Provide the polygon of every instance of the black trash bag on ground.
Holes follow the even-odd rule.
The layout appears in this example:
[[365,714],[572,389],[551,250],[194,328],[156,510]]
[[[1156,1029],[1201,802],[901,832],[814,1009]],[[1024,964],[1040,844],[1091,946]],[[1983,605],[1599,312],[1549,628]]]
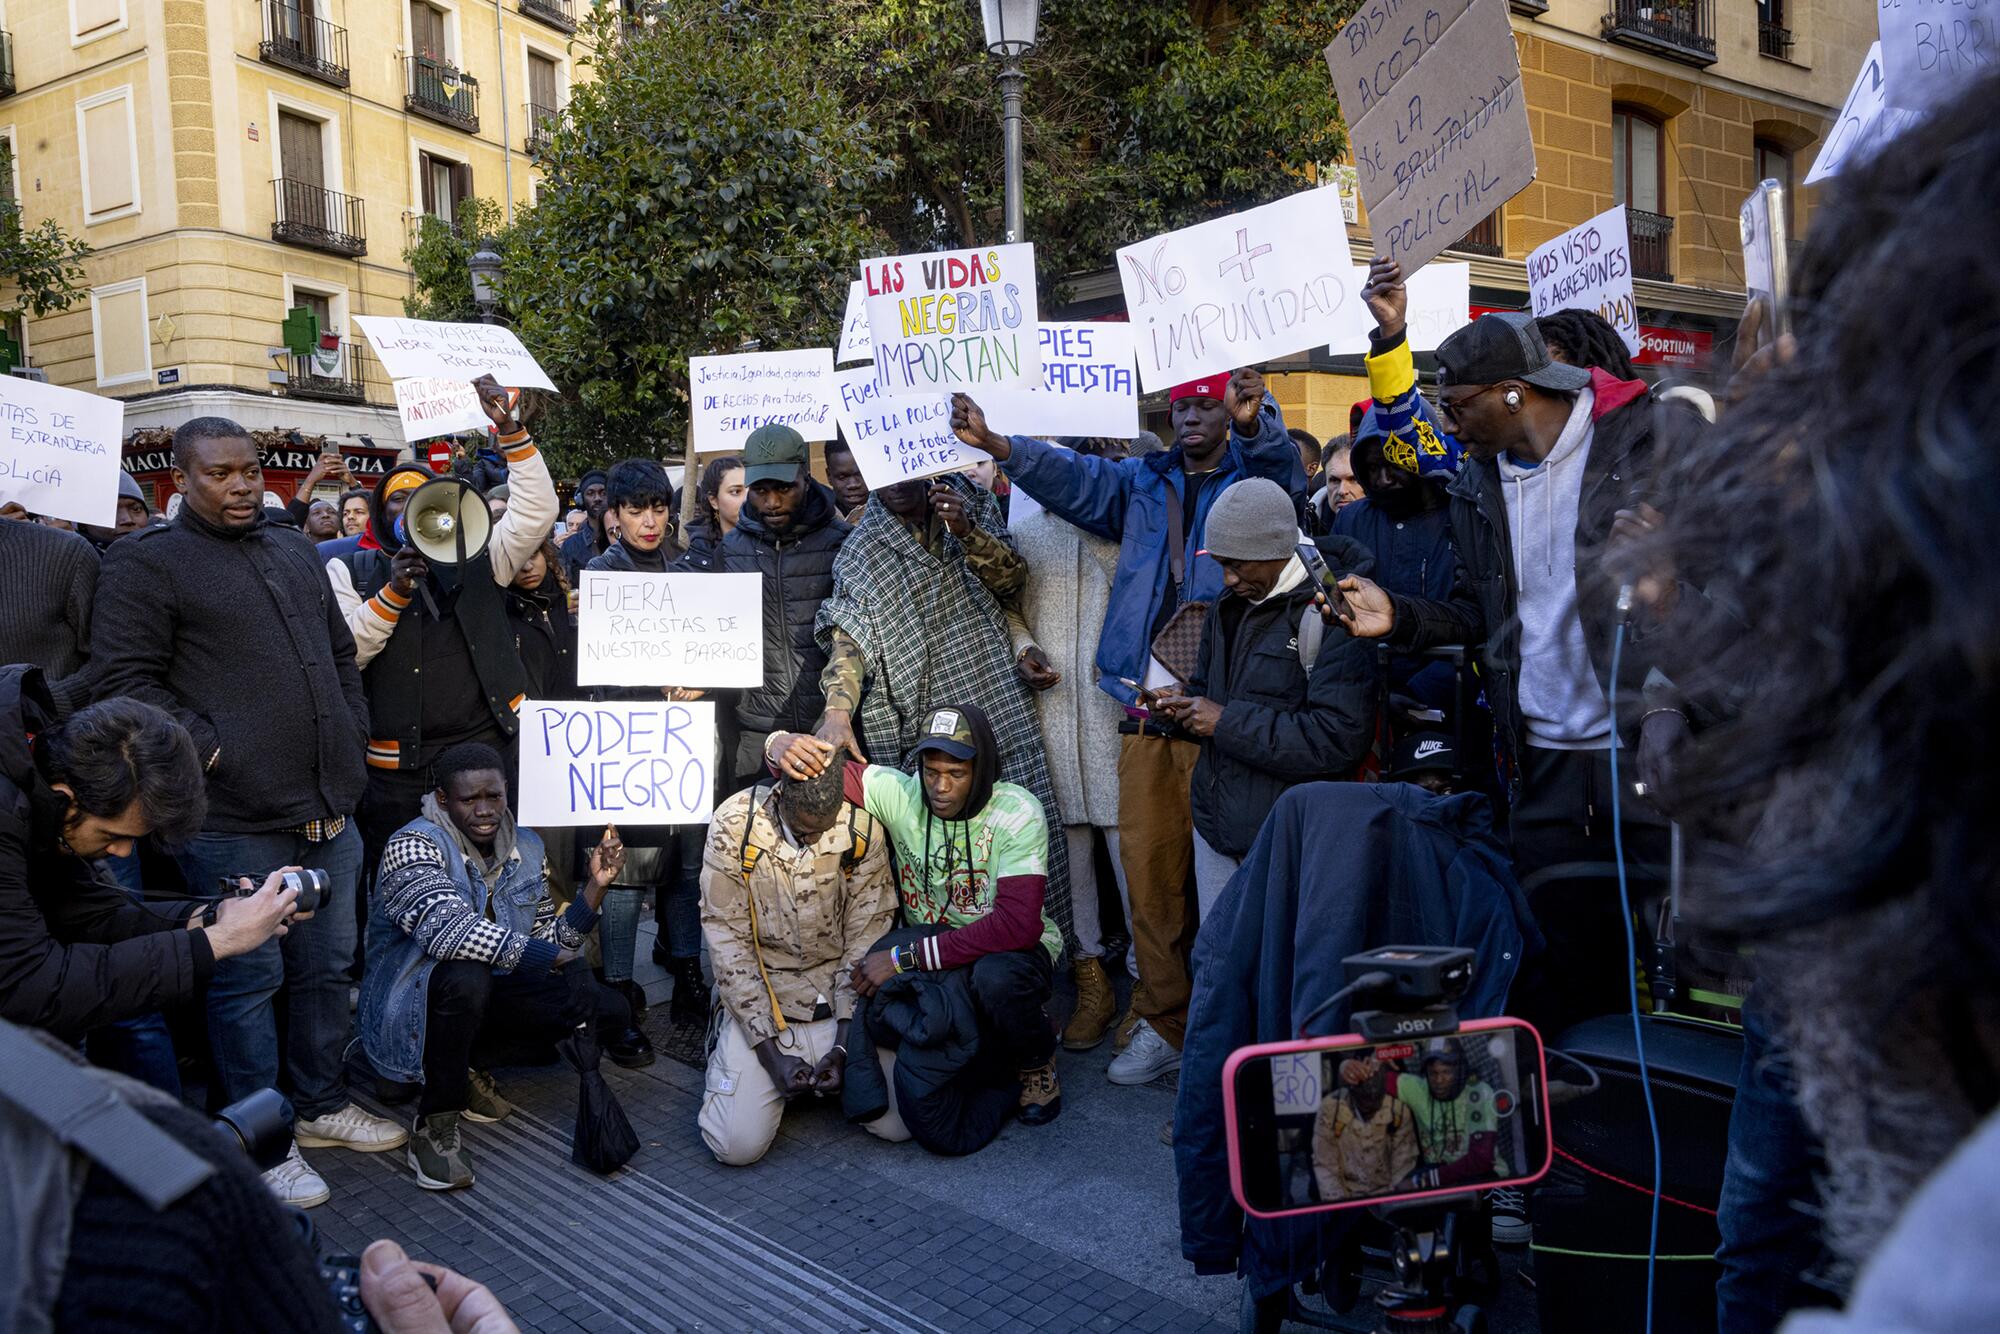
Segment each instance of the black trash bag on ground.
[[626,1164],[637,1152],[640,1143],[616,1096],[599,1070],[600,1048],[594,1027],[586,1022],[556,1044],[559,1054],[580,1076],[579,1097],[571,1150],[572,1161],[602,1175],[608,1175]]

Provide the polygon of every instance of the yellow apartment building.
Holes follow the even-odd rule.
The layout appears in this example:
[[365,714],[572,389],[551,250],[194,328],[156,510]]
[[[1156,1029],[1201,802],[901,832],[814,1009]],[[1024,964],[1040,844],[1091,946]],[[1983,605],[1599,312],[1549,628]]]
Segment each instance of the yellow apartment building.
[[[1773,177],[1790,188],[1793,237],[1804,236],[1814,191],[1800,188],[1877,34],[1876,6],[1865,0],[1510,0],[1538,165],[1536,180],[1443,257],[1470,261],[1474,309],[1527,307],[1526,257],[1538,245],[1616,205],[1627,209],[1644,346],[1636,361],[1646,376],[1696,378],[1736,324],[1744,298],[1738,209],[1758,181]],[[1289,420],[1324,438],[1346,431],[1349,405],[1368,392],[1356,357],[1292,358],[1272,383]],[[1373,256],[1364,210],[1357,209],[1349,234],[1358,262]]]
[[577,68],[575,0],[5,0],[0,5],[0,130],[27,225],[49,216],[90,245],[88,300],[16,332],[28,364],[54,383],[122,397],[134,449],[195,415],[229,415],[267,438],[324,439],[359,447],[364,436],[385,450],[402,443],[389,383],[352,326],[355,314],[399,314],[412,282],[401,256],[423,214],[447,219],[473,194],[513,207],[533,199],[537,135],[564,105]]

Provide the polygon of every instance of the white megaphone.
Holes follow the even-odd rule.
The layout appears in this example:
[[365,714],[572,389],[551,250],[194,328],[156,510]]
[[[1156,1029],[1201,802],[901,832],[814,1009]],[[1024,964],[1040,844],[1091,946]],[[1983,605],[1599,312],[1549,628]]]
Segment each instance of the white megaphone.
[[422,484],[412,493],[394,528],[400,541],[416,549],[429,563],[445,566],[463,564],[484,552],[491,536],[492,522],[486,499],[472,485],[455,476],[443,476]]

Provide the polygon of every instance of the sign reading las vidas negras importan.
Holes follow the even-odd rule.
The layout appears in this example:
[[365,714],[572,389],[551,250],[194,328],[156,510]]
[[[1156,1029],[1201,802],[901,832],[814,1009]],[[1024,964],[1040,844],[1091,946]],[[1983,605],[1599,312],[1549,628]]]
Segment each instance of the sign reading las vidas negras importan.
[[889,396],[999,387],[1031,388],[1041,379],[1037,333],[1039,316],[1032,244],[1019,244],[865,260],[860,264],[871,346],[878,380]]
[[1378,254],[1399,260],[1406,276],[1461,238],[1534,179],[1535,165],[1530,125],[1506,0],[1368,0],[1324,51],[1345,119]]
[[1332,342],[1346,321],[1344,306],[1358,300],[1337,189],[1330,186],[1303,192],[1260,207],[1151,238],[1118,250],[1118,269],[1135,338],[1141,383],[1151,393],[1203,375],[1225,371]]

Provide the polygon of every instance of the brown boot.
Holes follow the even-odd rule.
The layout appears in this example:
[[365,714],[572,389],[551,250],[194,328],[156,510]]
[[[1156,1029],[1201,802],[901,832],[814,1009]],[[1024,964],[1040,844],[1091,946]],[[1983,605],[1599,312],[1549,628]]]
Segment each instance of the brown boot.
[[1133,1007],[1128,1004],[1124,1011],[1118,1017],[1111,1029],[1114,1051],[1122,1053],[1131,1043],[1139,1020]]
[[1023,1124],[1034,1126],[1044,1125],[1056,1119],[1061,1110],[1061,1097],[1059,1080],[1053,1059],[1047,1065],[1022,1071],[1019,1076],[1022,1083],[1018,1115]]
[[1117,1012],[1113,989],[1099,958],[1078,958],[1072,968],[1077,997],[1076,1009],[1060,1038],[1065,1049],[1077,1051],[1093,1049],[1103,1041]]

